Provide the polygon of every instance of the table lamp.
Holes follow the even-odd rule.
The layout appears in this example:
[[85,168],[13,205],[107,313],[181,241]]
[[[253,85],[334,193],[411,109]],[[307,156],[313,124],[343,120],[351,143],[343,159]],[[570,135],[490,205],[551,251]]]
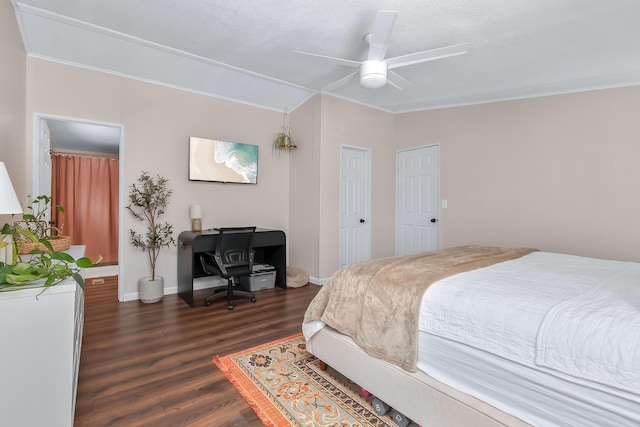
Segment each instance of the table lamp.
[[[22,213],[22,209],[6,169],[4,162],[0,162],[0,214],[15,214]],[[0,261],[6,264],[14,264],[13,249],[13,235],[0,235]]]
[[190,206],[190,217],[192,221],[192,231],[196,232],[200,232],[202,229],[201,219],[203,218],[203,210],[201,205],[196,204]]
[[13,214],[22,213],[23,211],[6,169],[4,162],[0,162],[0,214]]

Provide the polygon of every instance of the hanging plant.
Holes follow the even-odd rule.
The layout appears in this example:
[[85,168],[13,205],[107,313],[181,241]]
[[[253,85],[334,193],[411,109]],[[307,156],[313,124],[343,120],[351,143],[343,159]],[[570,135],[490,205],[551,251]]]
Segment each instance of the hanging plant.
[[293,139],[288,130],[282,132],[277,135],[274,141],[274,149],[291,149],[296,148]]
[[277,134],[273,142],[273,150],[289,150],[297,148],[292,137],[289,122],[289,117],[288,112],[285,111],[283,119],[283,124],[281,132]]

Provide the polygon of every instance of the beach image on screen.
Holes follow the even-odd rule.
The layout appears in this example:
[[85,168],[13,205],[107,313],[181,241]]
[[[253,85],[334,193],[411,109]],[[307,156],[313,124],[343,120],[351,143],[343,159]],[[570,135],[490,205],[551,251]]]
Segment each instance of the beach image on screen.
[[241,183],[257,183],[258,146],[256,145],[191,137],[190,142],[189,180],[213,181]]

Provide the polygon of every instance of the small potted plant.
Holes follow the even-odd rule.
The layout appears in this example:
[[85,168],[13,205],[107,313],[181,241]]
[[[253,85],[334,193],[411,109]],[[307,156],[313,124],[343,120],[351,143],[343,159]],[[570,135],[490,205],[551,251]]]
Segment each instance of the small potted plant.
[[23,260],[22,256],[18,255],[18,250],[13,244],[8,247],[13,253],[3,261],[0,261],[0,292],[15,291],[29,287],[42,287],[47,288],[71,278],[75,280],[80,286],[84,288],[84,280],[80,269],[96,265],[103,259],[100,255],[95,264],[87,257],[75,259],[69,254],[60,250],[56,250],[47,238],[38,238],[35,233],[20,225],[13,225],[5,224],[0,231],[0,234],[12,236],[14,241],[27,241],[34,245],[29,257]]
[[139,279],[138,285],[139,299],[144,303],[152,303],[160,301],[164,294],[164,278],[156,275],[157,260],[161,249],[176,244],[173,235],[173,226],[166,222],[161,222],[160,218],[164,215],[172,192],[167,186],[168,180],[158,174],[155,179],[143,171],[137,181],[138,182],[131,185],[129,195],[129,203],[126,208],[136,219],[146,224],[146,232],[142,234],[130,228],[130,239],[133,246],[141,249],[147,253],[151,270],[151,276]]
[[55,209],[60,213],[61,223],[59,227],[53,225],[46,221],[46,215],[51,208],[51,197],[47,195],[39,195],[28,203],[26,208],[27,212],[22,215],[22,220],[15,223],[19,231],[23,230],[33,233],[37,240],[30,239],[23,233],[18,233],[20,238],[17,242],[21,254],[29,254],[34,249],[47,249],[39,240],[44,239],[48,241],[55,251],[63,251],[69,248],[71,244],[71,240],[69,236],[63,236],[64,220],[64,208],[60,205],[56,205]]

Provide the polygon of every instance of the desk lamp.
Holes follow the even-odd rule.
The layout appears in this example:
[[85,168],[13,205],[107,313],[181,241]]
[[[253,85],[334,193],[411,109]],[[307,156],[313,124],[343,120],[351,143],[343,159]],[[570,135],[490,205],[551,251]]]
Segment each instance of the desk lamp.
[[203,218],[203,210],[201,205],[196,204],[190,206],[190,217],[192,221],[192,231],[196,232],[200,232],[202,229],[201,219]]

